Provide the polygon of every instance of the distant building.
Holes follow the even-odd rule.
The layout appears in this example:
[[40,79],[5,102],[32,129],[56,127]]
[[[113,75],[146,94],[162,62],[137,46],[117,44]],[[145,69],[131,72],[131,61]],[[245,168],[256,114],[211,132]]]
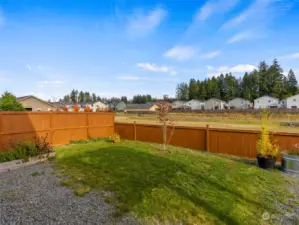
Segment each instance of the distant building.
[[124,110],[128,113],[132,113],[136,112],[137,113],[141,113],[154,112],[160,107],[157,104],[153,103],[147,103],[143,104],[129,104],[126,106],[126,110]]
[[254,100],[254,109],[258,109],[271,108],[281,108],[282,106],[282,104],[278,98],[273,97],[266,95],[264,96],[263,96]]
[[185,106],[186,101],[182,101],[178,100],[173,102],[172,103],[172,110],[175,111],[186,111],[191,110],[191,107],[186,105]]
[[98,111],[96,110],[100,111],[98,110],[102,111],[105,111],[108,107],[106,104],[100,101],[96,101],[98,102],[94,102],[92,107],[93,111]]
[[295,109],[299,108],[299,94],[292,96],[287,98],[283,101],[285,109],[286,108],[291,109]]
[[205,103],[201,101],[194,99],[193,99],[189,101],[184,103],[184,106],[190,107],[192,111],[193,110],[200,110],[204,109]]
[[251,108],[252,104],[251,102],[245,99],[237,97],[238,98],[233,99],[229,101],[228,102],[229,107],[233,109],[247,109]]
[[204,108],[207,110],[220,110],[228,108],[228,104],[226,102],[219,99],[213,98],[206,100],[205,103]]
[[126,108],[126,103],[122,101],[120,102],[116,105],[116,110],[119,111],[124,111]]
[[38,112],[39,111],[56,111],[56,107],[50,103],[42,100],[32,95],[27,95],[29,96],[25,96],[19,97],[17,98],[18,102],[22,104],[24,108],[28,111]]

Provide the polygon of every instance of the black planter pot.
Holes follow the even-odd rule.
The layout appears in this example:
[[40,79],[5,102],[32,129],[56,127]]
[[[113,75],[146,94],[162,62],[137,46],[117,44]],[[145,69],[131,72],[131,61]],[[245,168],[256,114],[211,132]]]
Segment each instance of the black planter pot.
[[259,155],[257,155],[257,159],[259,167],[263,169],[273,169],[275,168],[276,158],[274,157],[266,157]]

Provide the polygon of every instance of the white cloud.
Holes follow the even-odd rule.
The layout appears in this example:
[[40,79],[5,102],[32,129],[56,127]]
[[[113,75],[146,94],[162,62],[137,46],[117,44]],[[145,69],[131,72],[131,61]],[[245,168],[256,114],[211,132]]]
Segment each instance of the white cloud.
[[130,36],[139,37],[147,35],[160,25],[164,18],[165,19],[167,15],[167,11],[161,8],[158,8],[146,13],[139,11],[137,11],[134,13],[128,18],[127,31]]
[[170,67],[164,66],[158,66],[154,64],[148,63],[138,63],[137,66],[145,70],[156,72],[159,72],[168,73],[172,75],[176,75],[177,73],[177,71]]
[[299,52],[295,53],[287,55],[285,55],[278,58],[282,59],[299,59]]
[[195,16],[195,21],[203,21],[209,18],[212,14],[216,14],[223,13],[230,11],[239,1],[240,0],[209,0],[211,1],[207,1],[197,12]]
[[222,72],[223,74],[228,73],[240,73],[251,72],[255,69],[257,69],[254,65],[248,64],[239,64],[231,67],[225,66],[221,66],[217,68],[210,66],[212,67],[207,67],[208,71],[207,75],[210,77],[217,76],[219,76]]
[[251,72],[255,69],[257,68],[253,65],[247,64],[240,64],[238,65],[237,65],[229,69],[231,73],[232,72],[237,72],[235,73],[241,72],[239,73],[244,72]]
[[27,63],[26,67],[30,72],[32,69],[32,67],[28,64]]
[[145,80],[148,78],[139,76],[126,75],[122,75],[117,77],[118,80],[133,81]]
[[211,59],[216,57],[220,55],[221,53],[221,51],[212,51],[214,52],[210,52],[202,55],[201,58],[206,59]]
[[164,57],[165,57],[178,60],[179,61],[189,60],[190,59],[196,55],[196,48],[195,48],[191,46],[176,46],[169,50],[164,53]]
[[244,31],[239,33],[238,33],[230,38],[227,42],[229,44],[230,44],[244,40],[253,38],[254,36],[252,32],[250,31]]

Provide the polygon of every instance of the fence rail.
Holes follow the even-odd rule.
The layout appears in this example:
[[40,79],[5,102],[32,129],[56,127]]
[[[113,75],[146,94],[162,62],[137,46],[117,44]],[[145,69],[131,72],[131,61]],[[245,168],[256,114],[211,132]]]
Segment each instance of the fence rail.
[[71,112],[0,112],[0,151],[5,150],[5,147],[16,141],[25,140],[29,140],[36,136],[47,136],[48,141],[54,145],[60,145],[69,143],[72,140],[86,139],[90,137],[94,137],[111,136],[114,132],[114,113],[100,112],[77,112],[79,113]]
[[[217,153],[227,154],[252,159],[256,157],[257,153],[257,143],[260,132],[255,130],[220,129],[219,128],[201,127],[192,127],[178,126],[174,128],[172,137],[170,141],[171,145],[194,149],[197,150],[202,150]],[[133,123],[119,123],[115,123],[115,129],[117,133],[119,133],[122,138],[132,140],[157,143],[162,143],[162,130],[160,125],[139,124]],[[291,151],[295,151],[297,146],[299,145],[299,133],[272,132],[272,137],[282,151],[286,150]],[[168,137],[170,134],[172,128],[168,128]]]

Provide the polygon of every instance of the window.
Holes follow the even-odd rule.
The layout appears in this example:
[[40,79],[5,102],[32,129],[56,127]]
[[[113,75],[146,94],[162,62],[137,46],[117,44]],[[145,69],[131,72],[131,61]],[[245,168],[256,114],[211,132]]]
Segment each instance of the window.
[[297,109],[297,106],[293,106],[290,108],[294,109]]
[[259,103],[259,100],[257,100],[257,103]]
[[293,102],[296,102],[296,99],[293,99]]
[[271,103],[271,100],[268,100],[269,103]]

